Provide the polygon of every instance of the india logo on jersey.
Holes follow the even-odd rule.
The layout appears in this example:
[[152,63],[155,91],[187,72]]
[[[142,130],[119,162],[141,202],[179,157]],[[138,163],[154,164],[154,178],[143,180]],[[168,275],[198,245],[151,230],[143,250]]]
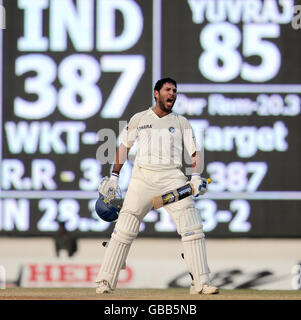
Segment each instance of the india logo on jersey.
[[169,126],[169,130],[172,134],[173,133],[175,132],[175,128],[171,126],[170,128]]

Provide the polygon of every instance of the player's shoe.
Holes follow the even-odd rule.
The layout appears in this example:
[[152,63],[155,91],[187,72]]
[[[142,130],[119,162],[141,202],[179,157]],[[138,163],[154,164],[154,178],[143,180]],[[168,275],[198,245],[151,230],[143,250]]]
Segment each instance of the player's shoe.
[[219,292],[218,288],[215,287],[209,284],[205,283],[204,285],[203,283],[202,290],[199,292],[197,291],[194,285],[195,284],[191,284],[190,290],[190,294],[203,294],[207,295],[212,294],[218,294]]
[[99,283],[97,288],[96,289],[96,293],[99,294],[105,294],[112,293],[113,291],[110,287],[109,283],[108,282],[104,280]]

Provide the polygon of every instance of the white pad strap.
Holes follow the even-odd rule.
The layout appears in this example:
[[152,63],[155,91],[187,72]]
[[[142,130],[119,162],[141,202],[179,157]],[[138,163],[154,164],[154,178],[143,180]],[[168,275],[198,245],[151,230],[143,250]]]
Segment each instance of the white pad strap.
[[115,290],[120,271],[122,267],[125,262],[127,256],[132,242],[136,237],[139,231],[140,221],[136,216],[130,214],[124,213],[120,214],[108,245],[105,252],[104,259],[97,277],[96,282],[100,282],[105,280],[109,283],[111,288]]
[[202,286],[205,282],[209,283],[209,270],[207,262],[206,250],[205,243],[205,236],[203,232],[201,217],[199,211],[195,208],[188,208],[185,213],[182,214],[180,218],[180,233],[181,233],[184,252],[185,261],[188,268],[193,277],[196,290],[200,292],[202,290]]

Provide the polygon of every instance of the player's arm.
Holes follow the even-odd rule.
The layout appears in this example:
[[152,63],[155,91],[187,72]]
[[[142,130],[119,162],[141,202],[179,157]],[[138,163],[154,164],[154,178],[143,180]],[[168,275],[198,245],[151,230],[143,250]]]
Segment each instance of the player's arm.
[[204,153],[201,151],[195,151],[192,155],[192,171],[190,183],[193,185],[193,196],[198,197],[198,195],[202,195],[203,194],[207,191],[208,181],[206,178],[202,178],[201,175],[203,171],[204,167]]
[[103,178],[98,188],[98,191],[103,195],[109,198],[109,199],[113,199],[115,196],[116,191],[118,187],[119,174],[124,164],[127,159],[130,148],[121,143],[116,153],[115,160],[110,178],[104,177],[106,178]]
[[124,164],[127,159],[129,151],[130,151],[130,147],[126,147],[122,142],[117,150],[115,158],[115,162],[113,166],[112,174],[116,174],[119,175],[120,171],[122,168]]
[[207,186],[208,184],[207,179],[200,177],[204,169],[204,155],[203,143],[199,144],[196,140],[193,130],[189,122],[186,118],[182,117],[181,119],[183,128],[183,137],[184,145],[187,151],[191,155],[192,163],[192,170],[191,179],[189,182],[193,187],[193,196],[196,197],[203,194],[207,191]]
[[113,199],[115,197],[116,191],[118,187],[119,174],[121,169],[122,169],[123,165],[127,159],[130,148],[132,147],[136,139],[137,135],[137,123],[136,116],[133,116],[130,121],[128,125],[123,130],[119,138],[120,145],[117,150],[114,163],[112,172],[110,178],[104,177],[99,184],[98,191],[109,199]]
[[204,153],[201,151],[196,151],[192,154],[191,159],[192,157],[192,175],[201,175],[203,171],[204,167]]

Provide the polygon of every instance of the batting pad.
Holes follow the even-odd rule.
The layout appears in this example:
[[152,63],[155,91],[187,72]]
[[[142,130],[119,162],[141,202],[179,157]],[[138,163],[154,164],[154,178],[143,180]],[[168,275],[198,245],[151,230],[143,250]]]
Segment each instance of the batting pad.
[[120,214],[108,245],[105,252],[104,259],[97,277],[95,282],[100,282],[104,280],[108,281],[112,289],[115,289],[120,271],[125,262],[127,256],[131,245],[133,241],[136,237],[139,231],[139,227],[140,223],[139,219],[135,215],[124,213]]
[[207,262],[206,250],[205,241],[205,236],[203,232],[201,219],[200,214],[198,210],[194,208],[188,208],[185,213],[181,215],[180,220],[180,231],[181,233],[184,252],[185,261],[188,268],[193,277],[196,290],[200,292],[204,283],[209,283],[209,270]]

